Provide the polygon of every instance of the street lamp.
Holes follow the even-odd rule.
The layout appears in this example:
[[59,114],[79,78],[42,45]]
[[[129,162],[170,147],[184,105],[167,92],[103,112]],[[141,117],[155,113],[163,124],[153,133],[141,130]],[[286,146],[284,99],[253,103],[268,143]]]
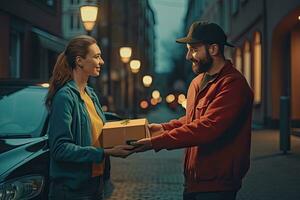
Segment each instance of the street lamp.
[[98,10],[98,6],[96,5],[82,5],[84,6],[80,6],[80,9],[81,19],[85,29],[86,30],[88,35],[90,35],[95,25],[97,18]]
[[130,66],[132,73],[137,74],[139,71],[141,64],[142,63],[138,60],[131,60],[130,62]]
[[152,98],[157,99],[161,98],[160,97],[160,92],[158,90],[154,90],[152,93]]
[[134,59],[136,60],[131,60],[130,63],[130,67],[131,71],[133,74],[133,81],[134,85],[133,92],[133,113],[135,119],[136,117],[136,113],[137,101],[138,97],[137,96],[136,77],[138,72],[139,72],[141,65],[141,64],[140,60]]
[[144,100],[140,102],[140,107],[143,109],[147,109],[149,105],[147,101],[145,100]]
[[143,83],[145,87],[150,87],[150,86],[152,83],[152,77],[149,75],[145,75],[143,78]]
[[175,96],[173,94],[169,94],[166,98],[166,102],[169,103],[170,103],[174,102],[175,98]]
[[178,103],[181,104],[186,100],[186,98],[184,94],[180,94],[178,97]]
[[119,51],[121,59],[123,63],[128,63],[130,60],[130,56],[131,58],[132,51],[131,47],[121,47]]
[[129,92],[128,93],[129,88],[128,85],[129,87],[128,74],[128,67],[127,65],[130,60],[132,53],[132,48],[130,47],[120,47],[119,52],[121,60],[123,63],[125,71],[125,106],[127,110],[129,106],[128,100],[129,96],[128,94]]

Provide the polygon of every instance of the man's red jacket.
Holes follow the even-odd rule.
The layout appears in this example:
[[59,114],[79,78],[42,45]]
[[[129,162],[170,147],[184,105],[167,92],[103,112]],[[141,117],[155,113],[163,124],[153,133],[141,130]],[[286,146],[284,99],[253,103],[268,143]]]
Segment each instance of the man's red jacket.
[[160,135],[150,138],[155,152],[164,149],[169,149],[186,148],[184,167],[185,183],[185,192],[192,192],[222,191],[237,190],[241,187],[242,180],[249,168],[250,162],[251,129],[253,93],[246,80],[242,74],[232,66],[231,62],[227,61],[225,65],[213,80],[209,81],[206,87],[198,91],[204,74],[198,75],[191,83],[188,89],[186,115],[178,120],[173,120],[168,123],[161,124],[165,131]]

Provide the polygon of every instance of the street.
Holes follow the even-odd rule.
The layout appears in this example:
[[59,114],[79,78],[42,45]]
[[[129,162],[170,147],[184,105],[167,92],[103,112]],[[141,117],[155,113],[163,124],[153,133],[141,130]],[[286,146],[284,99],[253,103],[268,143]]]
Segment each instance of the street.
[[[260,130],[253,131],[252,138],[251,167],[244,181],[242,188],[238,194],[238,200],[300,200],[300,194],[299,192],[300,186],[299,165],[300,167],[300,138],[292,135],[291,146],[291,153],[287,155],[282,155],[279,151],[279,132],[276,130]],[[111,158],[112,166],[111,177],[112,175],[112,183],[114,188],[112,192],[106,199],[109,200],[142,200],[146,199],[169,200],[177,200],[181,199],[183,188],[182,162],[183,156],[183,150],[168,151],[164,150],[157,153],[153,151],[142,153],[132,155],[126,159]],[[164,116],[165,108],[159,108],[156,115]],[[150,113],[150,122],[154,113]]]

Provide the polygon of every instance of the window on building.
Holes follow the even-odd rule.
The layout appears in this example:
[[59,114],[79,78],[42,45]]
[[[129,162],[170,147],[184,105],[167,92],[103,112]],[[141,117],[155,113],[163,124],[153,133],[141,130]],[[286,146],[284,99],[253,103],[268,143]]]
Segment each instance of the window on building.
[[56,12],[57,2],[58,4],[57,0],[32,0],[30,1],[37,5],[42,9],[45,9],[51,12]]
[[13,78],[20,78],[21,60],[21,34],[18,32],[14,30],[12,30],[10,34],[11,34],[10,37],[10,77]]
[[254,80],[254,102],[255,104],[259,104],[261,103],[262,81],[262,53],[261,40],[261,36],[260,32],[255,32],[254,37],[254,59]]
[[70,16],[70,29],[72,30],[74,26],[74,21],[72,13]]
[[48,6],[54,6],[54,0],[47,0],[46,3]]
[[233,15],[237,14],[239,9],[239,0],[232,0],[231,5],[231,10]]
[[243,62],[244,60],[243,66],[244,68],[243,73],[250,86],[252,86],[251,83],[251,56],[250,43],[247,39],[247,42],[246,40],[244,44],[243,57]]
[[80,26],[81,20],[79,15],[77,15],[77,29],[80,29]]
[[223,7],[223,13],[224,27],[223,25],[225,33],[227,33],[227,35],[230,31],[230,6],[229,4],[225,2],[222,7]]
[[237,70],[239,70],[242,74],[242,55],[241,48],[237,47],[239,48],[236,48],[235,55],[235,66]]
[[216,7],[218,8],[216,8],[218,11],[217,18],[220,26],[224,29],[225,21],[225,14],[224,7],[225,7],[223,3],[223,2],[220,1],[217,5]]
[[74,0],[70,0],[70,4],[73,5],[74,4]]

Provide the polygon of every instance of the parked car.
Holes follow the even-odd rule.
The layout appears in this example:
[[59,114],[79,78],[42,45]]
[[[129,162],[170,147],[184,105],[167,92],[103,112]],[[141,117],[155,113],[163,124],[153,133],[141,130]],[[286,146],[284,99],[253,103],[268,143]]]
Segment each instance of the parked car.
[[[0,169],[0,200],[33,199],[47,199],[49,179],[49,154],[48,137],[46,133],[47,129],[48,114],[44,104],[45,96],[48,90],[47,85],[38,82],[18,81],[8,81],[0,80]],[[105,163],[104,181],[108,181],[110,177],[110,162],[108,156]],[[105,114],[108,121],[121,120],[119,116],[113,113],[106,113]]]

